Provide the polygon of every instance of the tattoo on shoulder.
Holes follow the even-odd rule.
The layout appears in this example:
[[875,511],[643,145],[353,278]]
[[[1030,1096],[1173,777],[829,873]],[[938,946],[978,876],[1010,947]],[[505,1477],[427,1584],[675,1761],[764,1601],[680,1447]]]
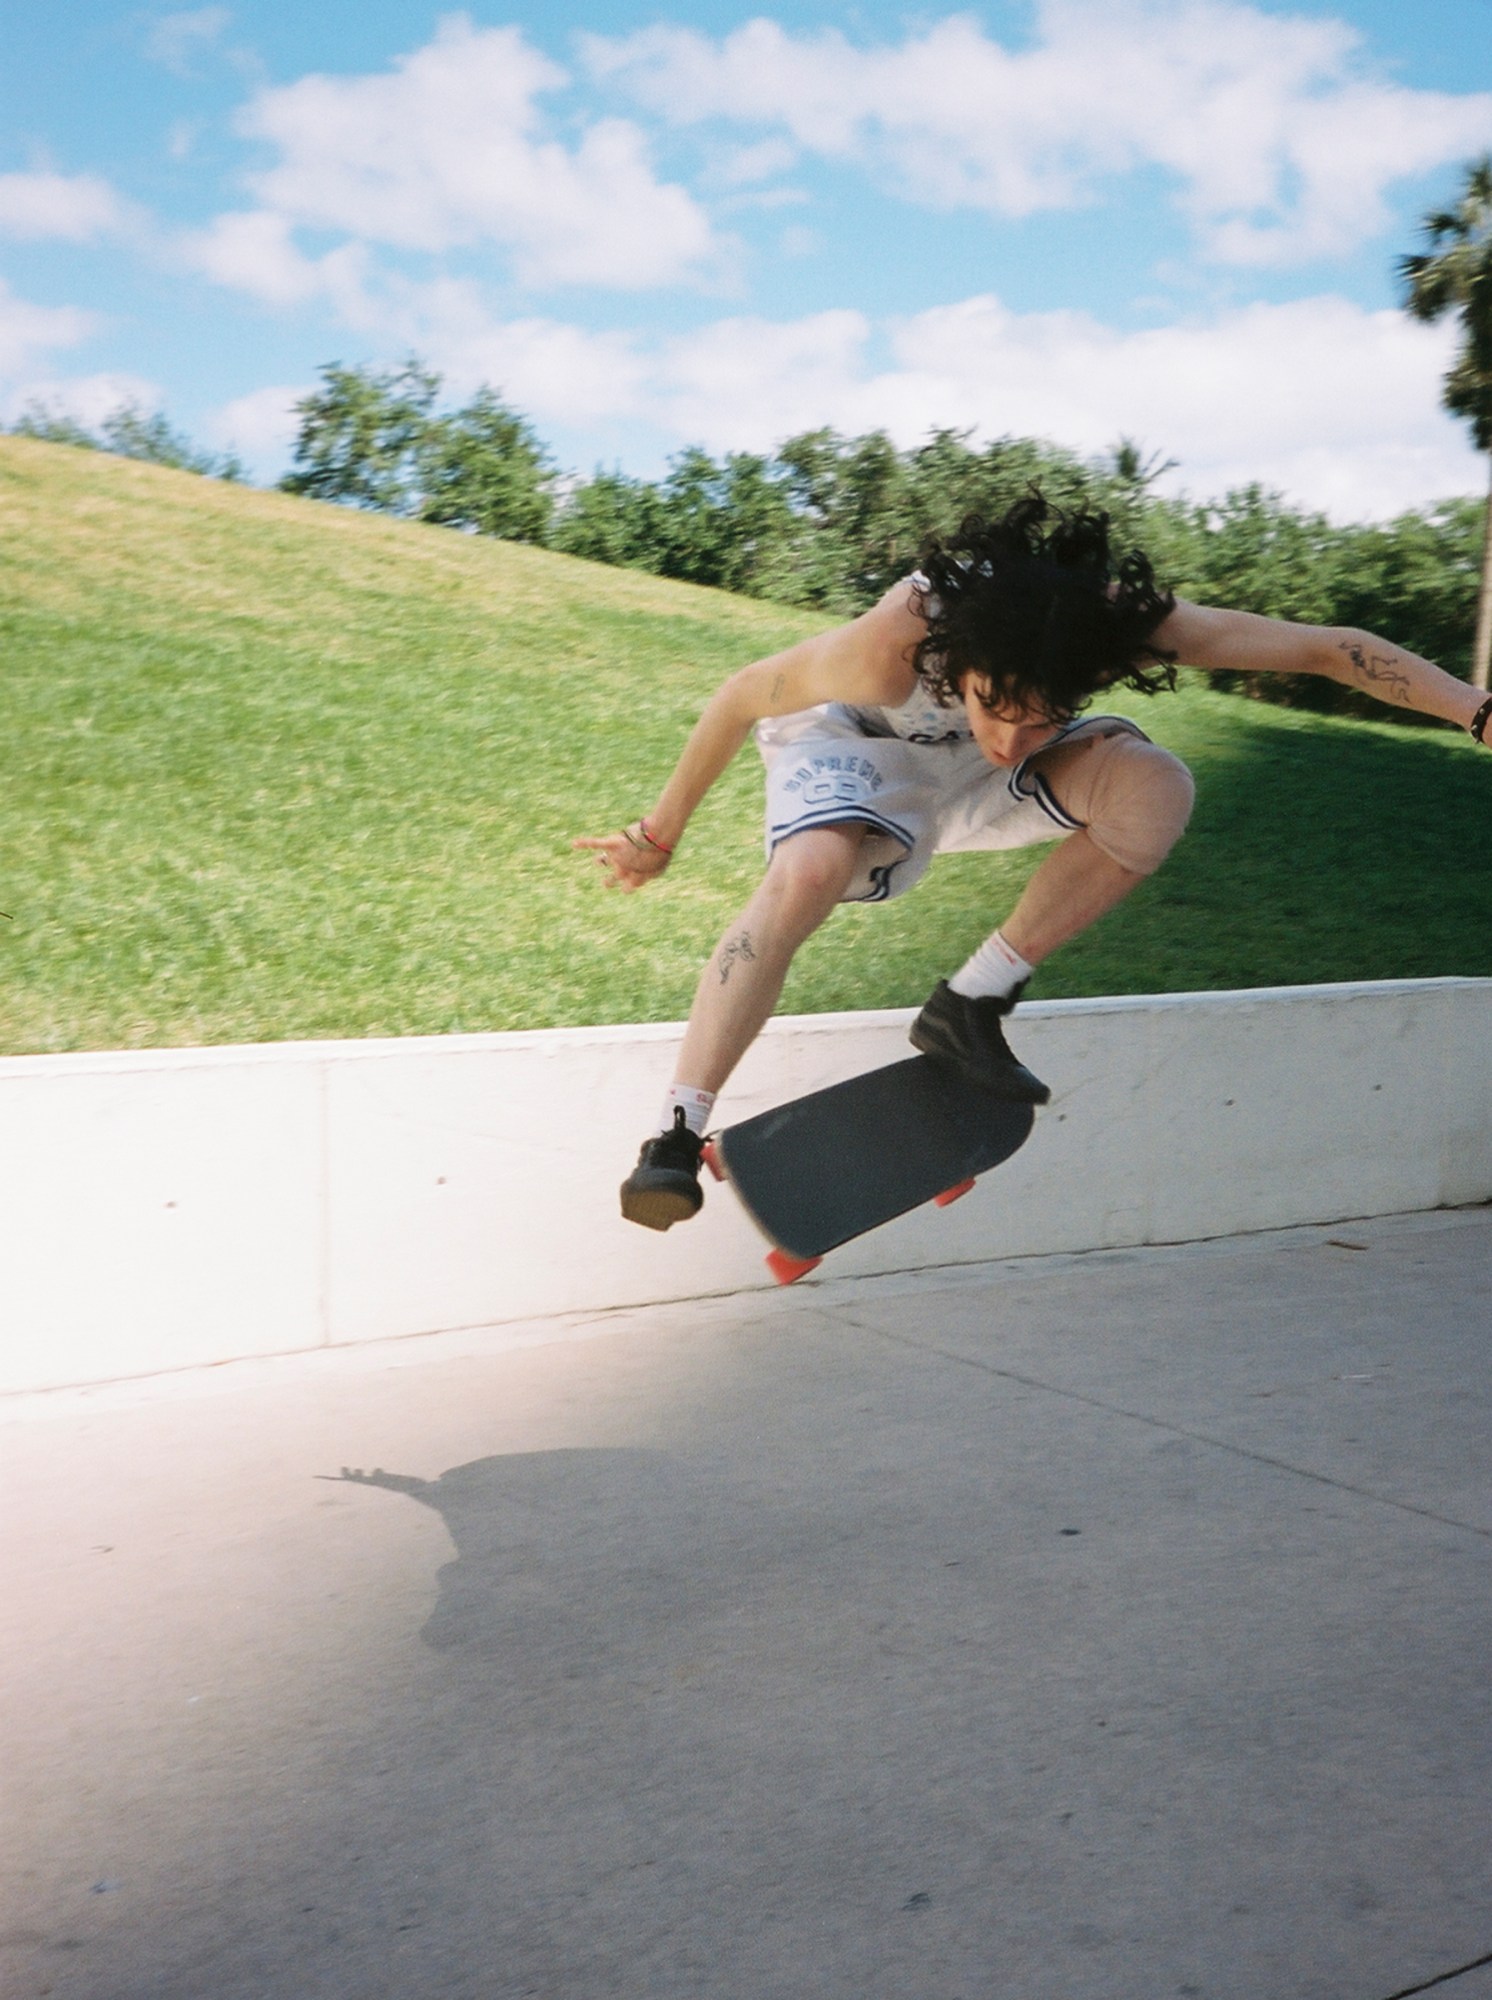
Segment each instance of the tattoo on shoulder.
[[727,940],[722,946],[719,955],[719,977],[722,984],[727,982],[734,967],[740,961],[755,961],[756,955],[749,931],[743,930],[737,936]]
[[1353,680],[1367,692],[1386,702],[1407,706],[1412,705],[1410,676],[1387,655],[1370,653],[1356,642],[1343,640],[1340,647],[1351,663]]

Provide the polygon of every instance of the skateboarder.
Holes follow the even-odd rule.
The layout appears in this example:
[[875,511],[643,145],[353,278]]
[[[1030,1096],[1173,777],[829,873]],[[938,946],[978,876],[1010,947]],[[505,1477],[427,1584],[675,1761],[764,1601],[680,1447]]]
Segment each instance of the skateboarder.
[[1008,1048],[1003,1026],[1035,966],[1114,907],[1160,865],[1187,825],[1194,789],[1187,768],[1123,717],[1081,713],[1102,689],[1123,686],[1152,693],[1175,685],[1176,667],[1316,674],[1486,736],[1492,698],[1389,642],[1357,630],[1303,625],[1188,603],[1161,589],[1143,552],[1115,555],[1104,515],[1057,512],[1034,493],[992,523],[971,520],[861,617],[738,670],[709,699],[657,801],[621,831],[574,843],[594,852],[612,887],[636,891],[667,869],[694,809],[754,730],[767,769],[767,866],[762,883],[725,934],[702,974],[660,1122],[621,1191],[624,1216],[659,1230],[698,1211],[700,1146],[716,1095],[773,1010],[794,953],[840,901],[881,902],[914,886],[936,853],[1055,843],[1000,926],[931,996],[909,1031],[915,1048],[959,1064],[1005,1097],[1042,1104],[1050,1091]]

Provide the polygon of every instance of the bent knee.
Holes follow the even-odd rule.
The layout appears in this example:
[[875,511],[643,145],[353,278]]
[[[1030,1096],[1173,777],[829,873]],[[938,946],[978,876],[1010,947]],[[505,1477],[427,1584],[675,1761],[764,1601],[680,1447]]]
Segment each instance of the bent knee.
[[1097,846],[1129,871],[1145,876],[1157,870],[1186,829],[1193,807],[1196,789],[1191,773],[1178,757],[1146,739],[1125,732],[1093,738],[1052,774],[1053,790],[1064,810],[1081,823]]
[[866,827],[846,824],[805,830],[787,837],[773,849],[763,887],[780,902],[794,909],[827,910],[842,898],[853,877]]

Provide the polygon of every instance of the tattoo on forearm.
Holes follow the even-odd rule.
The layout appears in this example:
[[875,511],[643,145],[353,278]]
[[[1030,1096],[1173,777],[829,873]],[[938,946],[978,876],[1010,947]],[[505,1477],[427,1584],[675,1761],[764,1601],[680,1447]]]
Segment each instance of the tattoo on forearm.
[[1384,655],[1370,655],[1356,642],[1343,641],[1341,647],[1351,663],[1353,680],[1366,692],[1387,703],[1412,706],[1410,675],[1395,664],[1391,657]]
[[728,940],[722,945],[719,955],[719,977],[722,984],[727,982],[738,961],[755,961],[756,954],[749,932],[743,930],[738,936]]
[[772,682],[769,695],[769,700],[775,703],[783,694],[786,684],[786,673],[779,671]]

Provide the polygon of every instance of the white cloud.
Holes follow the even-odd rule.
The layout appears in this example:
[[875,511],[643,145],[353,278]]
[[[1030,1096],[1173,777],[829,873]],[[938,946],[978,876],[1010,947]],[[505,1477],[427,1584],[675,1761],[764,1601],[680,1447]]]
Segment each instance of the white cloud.
[[40,307],[16,296],[0,278],[0,384],[13,401],[18,394],[23,401],[31,386],[21,380],[51,350],[76,346],[97,330],[96,316],[76,307]]
[[781,138],[769,138],[752,144],[730,148],[723,152],[714,165],[716,176],[726,186],[745,187],[757,182],[774,178],[790,170],[797,163],[799,156],[797,148]]
[[315,75],[257,94],[239,116],[240,131],[277,149],[278,162],[251,177],[260,205],[292,224],[341,231],[365,242],[430,253],[494,244],[512,252],[519,278],[528,283],[583,283],[632,288],[672,283],[697,274],[717,253],[707,218],[688,192],[655,177],[640,129],[618,118],[592,122],[572,145],[552,137],[536,100],[568,82],[566,74],[528,44],[518,28],[475,29],[462,14],[444,18],[434,40],[381,74],[346,77]]
[[148,58],[164,66],[178,76],[190,76],[194,60],[221,41],[231,21],[231,11],[223,5],[206,5],[199,8],[178,11],[158,16],[150,22],[145,41],[145,52]]
[[[361,291],[350,292],[339,314],[344,324],[375,338],[384,360],[368,363],[375,368],[415,351],[443,377],[443,400],[464,399],[487,385],[538,426],[572,426],[645,416],[651,411],[651,362],[640,337],[629,333],[599,333],[544,316],[507,320],[496,318],[477,287],[465,280],[444,278],[424,284],[387,280],[375,298]],[[308,387],[275,386],[260,389],[223,406],[210,421],[206,432],[217,444],[233,444],[256,466],[294,437],[298,422],[289,412]],[[265,298],[280,266],[273,239],[262,266],[247,264],[239,276],[246,289],[251,277]],[[286,267],[287,294],[318,269],[307,261]]]
[[714,450],[737,449],[765,450],[798,432],[827,424],[847,430],[873,429],[885,420],[873,414],[879,406],[873,381],[866,373],[864,355],[872,334],[871,322],[859,311],[837,308],[791,322],[772,322],[753,317],[729,318],[665,343],[657,359],[648,397],[653,413],[679,441],[703,443]]
[[1078,312],[1017,315],[986,296],[916,315],[892,330],[893,367],[876,381],[889,426],[903,440],[935,423],[970,423],[988,437],[1013,431],[1051,437],[1083,453],[1097,453],[1126,433],[1182,462],[1169,484],[1204,498],[1253,480],[1280,487],[1294,499],[1344,518],[1366,518],[1481,486],[1482,467],[1461,429],[1439,409],[1439,388],[1454,336],[1450,327],[1426,328],[1395,312],[1369,312],[1340,297],[1324,296],[1278,305],[1256,304],[1198,323],[1124,333]]
[[893,44],[859,48],[834,29],[793,34],[771,19],[756,19],[717,42],[694,30],[660,25],[623,38],[584,37],[582,47],[593,74],[624,86],[656,115],[680,124],[720,122],[788,135],[800,150],[872,169],[889,189],[935,208],[973,207],[1013,217],[1092,202],[1114,177],[1156,167],[1167,174],[1207,256],[1226,263],[1284,262],[1348,250],[1383,226],[1383,191],[1397,178],[1455,160],[1492,142],[1492,93],[1415,91],[1376,77],[1365,64],[1354,29],[1327,17],[1266,13],[1242,0],[1040,0],[1030,47],[1007,49],[969,15],[950,16]]
[[220,284],[276,306],[296,306],[321,297],[329,300],[348,324],[370,325],[377,313],[365,294],[369,258],[360,244],[346,244],[315,259],[304,254],[295,241],[287,218],[266,209],[221,214],[205,230],[186,233],[176,239],[176,255]]
[[128,404],[151,414],[162,405],[160,386],[131,372],[113,371],[73,377],[33,377],[16,383],[5,392],[3,401],[12,420],[28,407],[36,406],[50,414],[71,418],[89,431],[96,431],[106,417]]
[[55,240],[84,243],[130,226],[134,211],[105,180],[95,175],[63,175],[49,170],[0,174],[0,234],[24,240]]
[[314,390],[311,384],[266,386],[226,402],[208,415],[202,430],[209,441],[220,448],[234,450],[258,476],[267,477],[285,467],[300,425],[294,405]]
[[638,340],[628,334],[596,333],[545,317],[495,322],[466,287],[451,286],[424,300],[413,344],[429,355],[453,395],[466,396],[485,383],[538,424],[580,425],[635,418],[648,412],[650,365]]

